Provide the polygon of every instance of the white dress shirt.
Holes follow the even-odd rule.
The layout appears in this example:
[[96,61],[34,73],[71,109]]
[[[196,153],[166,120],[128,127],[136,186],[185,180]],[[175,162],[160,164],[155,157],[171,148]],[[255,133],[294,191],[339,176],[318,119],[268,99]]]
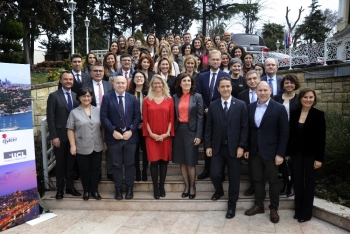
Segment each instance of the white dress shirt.
[[261,123],[261,121],[263,117],[269,103],[270,99],[265,103],[260,105],[258,100],[257,104],[254,118],[257,128],[258,127],[259,127]]
[[95,97],[94,97],[96,102],[96,106],[100,108],[101,104],[101,101],[99,99],[99,87],[98,83],[100,83],[102,92],[102,96],[104,95],[104,91],[102,79],[100,82],[96,82],[95,80],[92,80],[93,84],[94,91]]

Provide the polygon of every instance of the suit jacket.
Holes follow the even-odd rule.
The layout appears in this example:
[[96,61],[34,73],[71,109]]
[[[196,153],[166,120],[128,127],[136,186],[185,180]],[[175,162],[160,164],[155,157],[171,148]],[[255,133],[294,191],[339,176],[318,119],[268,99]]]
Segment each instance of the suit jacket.
[[[111,73],[111,76],[124,76],[124,73],[122,68],[119,69],[115,72]],[[132,68],[130,68],[129,73],[130,71],[130,74],[128,74],[128,78],[129,76],[130,80],[135,70]]]
[[155,73],[154,71],[148,70],[148,75],[147,73],[148,77],[148,81],[150,82],[152,78]]
[[217,75],[216,82],[214,86],[214,93],[211,99],[210,96],[210,91],[209,89],[210,85],[209,80],[210,82],[210,71],[204,72],[199,74],[198,78],[197,76],[196,92],[202,95],[203,101],[203,108],[205,109],[209,107],[210,102],[220,98],[221,97],[219,93],[217,88],[220,78],[225,77],[230,77],[230,75],[220,70],[219,70]]
[[[118,101],[117,97],[116,92],[112,92],[105,94],[103,100],[100,112],[100,117],[102,125],[105,127],[105,142],[108,144],[116,144],[117,140],[113,136],[114,130],[120,131],[122,127],[121,115],[120,113]],[[132,135],[128,141],[130,143],[137,143],[138,141],[137,129],[140,122],[141,117],[140,110],[140,105],[139,101],[135,97],[135,96],[129,93],[125,92],[125,122],[127,130],[132,130]]]
[[289,126],[287,113],[285,107],[272,99],[270,99],[269,103],[265,112],[262,118],[261,123],[259,127],[256,126],[255,119],[255,113],[257,105],[257,102],[254,102],[248,105],[249,129],[249,144],[248,148],[249,154],[253,158],[256,154],[257,150],[259,150],[262,157],[266,160],[274,160],[276,155],[283,156],[284,158],[288,141],[289,131]]
[[249,98],[250,89],[247,89],[243,91],[238,94],[238,99],[244,101],[246,104],[247,105],[251,104],[250,103],[250,96]]
[[177,78],[178,77],[172,76],[168,76],[167,81],[168,86],[170,91],[170,94],[171,96],[175,94],[175,86]]
[[[289,112],[290,112],[298,108],[298,106],[296,102],[298,95],[299,94],[295,94],[293,98],[291,100],[290,98],[289,105]],[[284,100],[282,97],[282,94],[278,94],[273,97],[274,100],[281,104],[283,104]]]
[[[46,111],[47,117],[47,121],[49,132],[50,139],[52,140],[56,138],[59,138],[61,142],[67,142],[68,140],[67,131],[66,126],[68,117],[70,113],[66,99],[65,95],[63,92],[62,88],[50,94],[47,101],[47,107]],[[73,108],[78,107],[79,103],[76,99],[76,94],[73,92],[71,92],[71,95],[73,103]]]
[[[193,94],[195,95],[190,95],[190,101],[188,113],[189,113],[189,129],[193,131],[196,131],[195,137],[198,138],[202,139],[203,137],[203,101],[201,95],[197,93]],[[177,129],[178,125],[178,120],[179,112],[178,108],[181,98],[179,98],[176,93],[173,97],[175,110],[175,120],[174,118],[175,126],[175,130]]]
[[304,157],[314,157],[316,161],[324,162],[326,131],[326,125],[325,121],[324,112],[321,111],[313,107],[310,109],[302,129],[300,130],[298,126],[300,116],[301,112],[301,108],[296,109],[290,112],[290,131],[288,144],[287,151],[287,156],[293,156],[299,153]]
[[88,116],[81,105],[71,111],[68,119],[66,127],[74,131],[74,135],[76,147],[77,154],[89,155],[94,151],[98,152],[102,151],[104,147],[103,144],[103,140],[100,127],[101,127],[100,116],[100,109],[94,106],[91,106],[91,118]]
[[[232,96],[230,107],[228,113],[227,134],[228,146],[229,152],[231,157],[237,157],[237,148],[240,147],[245,148],[247,144],[249,127],[248,129],[248,115],[247,108],[244,102],[233,97]],[[217,155],[221,146],[221,142],[223,125],[223,109],[220,98],[210,103],[209,110],[207,115],[205,135],[205,144],[206,148],[212,148],[212,152],[213,156]]]
[[[275,95],[282,94],[284,93],[284,90],[280,88],[280,84],[282,80],[282,78],[276,75],[277,89],[277,94]],[[267,75],[261,77],[261,81],[267,81],[268,83],[267,79]],[[273,92],[271,96],[275,96],[273,94]]]
[[[94,92],[93,82],[92,80],[87,83],[83,84],[82,87],[88,87],[92,89],[92,94],[93,98],[91,102],[91,105],[96,106],[96,96]],[[109,82],[102,80],[103,86],[104,94],[106,94],[110,92],[114,91],[113,85]]]
[[[81,76],[82,81],[81,83],[76,80],[76,78],[72,72],[74,78],[74,82],[72,87],[71,89],[74,93],[78,93],[78,91],[82,86],[84,84],[89,82],[90,80],[91,82],[92,77],[88,74],[82,71],[81,74],[82,78]],[[58,83],[58,89],[61,89],[62,87],[62,85],[59,81]]]

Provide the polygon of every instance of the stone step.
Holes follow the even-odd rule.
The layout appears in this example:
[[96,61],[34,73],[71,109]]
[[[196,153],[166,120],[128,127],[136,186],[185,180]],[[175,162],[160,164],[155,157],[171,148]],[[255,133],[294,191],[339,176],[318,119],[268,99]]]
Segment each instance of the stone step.
[[[179,164],[175,164],[171,162],[169,162],[167,171],[167,175],[181,175],[180,165]],[[204,168],[204,160],[199,160],[198,163],[198,165],[196,165],[196,170],[197,174],[199,174],[203,172]],[[243,160],[242,159],[241,174],[243,175],[247,175],[248,173],[248,169],[247,162]],[[105,161],[102,161],[101,167],[102,171],[102,177],[106,177],[107,172],[106,167]],[[147,173],[150,177],[150,164],[147,169]],[[140,161],[140,167],[142,171],[142,161]],[[227,168],[225,167],[226,175],[227,173]]]
[[[178,192],[182,192],[185,188],[182,176],[178,175],[170,175],[166,177],[165,186],[165,191]],[[134,191],[141,192],[149,192],[153,191],[153,185],[150,176],[146,182],[142,181],[138,182],[135,181],[134,186]],[[215,190],[211,180],[208,178],[204,180],[196,180],[196,187],[197,191],[210,192],[214,192]],[[115,192],[114,182],[107,180],[101,180],[98,186],[98,190],[101,192]],[[248,176],[242,174],[240,181],[240,191],[245,191],[249,188],[250,184],[248,180]],[[78,180],[74,181],[74,185],[77,190],[83,190],[82,183]],[[228,191],[228,182],[227,177],[223,185],[224,191]],[[56,185],[56,179],[51,177],[52,185]],[[283,181],[280,181],[280,190],[283,186]],[[265,188],[267,192],[270,186],[267,184]],[[55,187],[51,188],[55,190]]]
[[[211,198],[214,192],[202,192],[197,190],[196,196],[193,200],[181,197],[182,192],[166,192],[166,197],[158,200],[153,198],[153,192],[134,192],[134,198],[130,200],[125,199],[118,201],[114,199],[114,191],[104,191],[100,193],[102,200],[98,201],[92,198],[86,202],[80,197],[74,197],[69,194],[64,194],[64,199],[60,200],[56,200],[55,197],[56,192],[52,191],[46,192],[43,198],[44,203],[51,209],[91,210],[125,210],[160,211],[206,211],[227,210],[227,192],[219,201],[212,201]],[[245,197],[241,193],[237,203],[237,209],[242,211],[249,209],[254,203],[253,197]],[[293,198],[287,198],[281,195],[279,209],[294,209],[294,202]],[[264,203],[265,209],[268,209],[269,201],[267,192],[267,197]]]

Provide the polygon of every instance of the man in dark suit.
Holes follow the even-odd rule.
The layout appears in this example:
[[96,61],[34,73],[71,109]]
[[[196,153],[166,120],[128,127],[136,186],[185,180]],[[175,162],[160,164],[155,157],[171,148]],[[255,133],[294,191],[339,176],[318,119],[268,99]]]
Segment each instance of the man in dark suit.
[[123,76],[128,81],[130,81],[134,72],[134,69],[130,66],[132,66],[132,56],[129,54],[122,54],[120,57],[121,68],[115,72],[110,75],[115,76]]
[[[205,125],[206,117],[210,103],[215,100],[220,98],[220,94],[217,88],[219,80],[223,77],[230,77],[230,75],[224,72],[219,69],[221,64],[221,52],[217,50],[213,50],[209,52],[209,57],[210,71],[202,73],[198,76],[197,81],[196,88],[196,92],[202,95],[203,100],[204,118],[204,128],[203,130],[205,135]],[[206,156],[205,157],[205,166],[204,171],[196,178],[200,179],[204,179],[208,178],[210,174],[210,170],[211,158]]]
[[248,105],[249,131],[249,141],[245,157],[249,157],[252,164],[254,185],[255,189],[255,205],[244,213],[245,215],[250,216],[260,213],[264,213],[264,200],[266,195],[265,188],[265,177],[269,184],[270,210],[270,221],[274,223],[279,222],[279,216],[277,211],[279,206],[279,193],[278,166],[283,163],[289,134],[289,126],[287,114],[285,107],[270,98],[271,94],[271,89],[269,85],[266,81],[261,81],[257,87],[257,91],[258,101]]
[[278,69],[278,62],[276,59],[272,58],[267,58],[265,61],[264,65],[265,67],[265,71],[267,75],[261,77],[261,81],[266,81],[269,83],[270,87],[272,90],[271,97],[272,97],[278,94],[283,94],[284,90],[280,88],[280,83],[282,80],[282,78],[277,76],[276,74]]
[[123,171],[123,163],[125,169],[126,199],[132,199],[133,197],[134,176],[135,172],[134,163],[134,156],[138,139],[137,129],[141,119],[140,108],[140,104],[134,95],[125,92],[127,83],[123,76],[118,76],[116,77],[112,77],[113,85],[116,92],[111,92],[104,95],[102,104],[100,117],[102,125],[105,127],[105,142],[108,144],[109,152],[113,161],[112,171],[113,173],[113,178],[116,190],[115,199],[119,200],[123,199],[122,189]]
[[[71,59],[71,63],[72,69],[71,73],[72,73],[74,78],[74,82],[72,88],[71,88],[73,92],[77,93],[79,89],[80,88],[81,88],[83,84],[89,82],[91,79],[90,75],[86,73],[81,71],[82,67],[82,56],[79,54],[72,54]],[[58,88],[59,89],[63,88],[62,87],[62,85],[59,81]]]
[[68,72],[63,72],[60,77],[59,81],[62,87],[49,95],[47,102],[47,121],[50,139],[51,139],[54,146],[54,150],[56,161],[56,186],[57,190],[56,199],[62,199],[64,187],[66,186],[66,193],[72,194],[74,196],[81,196],[81,194],[73,187],[74,165],[76,158],[70,154],[70,145],[68,139],[66,126],[68,117],[70,112],[73,108],[77,107],[79,103],[76,99],[76,93],[71,91],[74,81],[72,73]]
[[218,90],[221,94],[221,98],[214,101],[210,104],[206,122],[205,142],[206,146],[206,154],[208,157],[212,157],[211,164],[211,179],[216,191],[212,197],[212,200],[218,200],[224,193],[221,177],[222,167],[226,164],[228,168],[229,191],[228,210],[226,216],[227,220],[233,218],[235,214],[236,203],[238,199],[239,195],[241,164],[240,158],[243,156],[244,150],[247,144],[248,132],[248,118],[247,109],[245,103],[231,96],[232,87],[230,78],[225,77],[220,79],[218,86]]
[[[243,91],[238,94],[238,99],[242,100],[243,101],[248,105],[253,102],[257,101],[257,97],[256,90],[257,85],[260,81],[260,75],[257,71],[253,70],[250,71],[246,73],[246,81],[249,88]],[[245,196],[250,196],[254,194],[254,183],[252,175],[252,170],[251,163],[248,158],[248,171],[250,186],[244,193]]]

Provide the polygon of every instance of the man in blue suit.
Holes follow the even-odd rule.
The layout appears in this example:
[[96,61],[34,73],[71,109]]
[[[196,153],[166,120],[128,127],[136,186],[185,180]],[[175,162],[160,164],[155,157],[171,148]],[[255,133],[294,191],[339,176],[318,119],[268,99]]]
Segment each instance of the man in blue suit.
[[250,159],[252,166],[253,176],[255,191],[255,202],[254,206],[245,212],[245,215],[250,216],[260,213],[264,213],[264,200],[266,195],[265,188],[265,179],[269,182],[270,210],[270,221],[274,223],[279,222],[279,216],[277,211],[279,206],[279,193],[278,166],[283,163],[289,134],[289,126],[287,113],[285,107],[270,98],[271,94],[271,89],[269,85],[266,81],[261,81],[257,87],[257,91],[258,101],[252,103],[248,105],[249,133],[249,141],[247,149],[246,147],[245,157]]
[[278,62],[276,59],[272,58],[267,58],[264,65],[265,67],[265,71],[267,75],[261,77],[261,81],[266,81],[269,83],[271,90],[272,88],[272,93],[271,97],[272,97],[278,94],[283,94],[284,92],[285,91],[280,88],[280,83],[282,80],[282,78],[277,76],[276,74],[278,69]]
[[212,157],[211,166],[211,179],[216,191],[212,197],[212,200],[218,200],[224,193],[221,175],[222,171],[222,167],[226,164],[228,168],[229,192],[228,190],[228,210],[226,216],[227,220],[233,218],[235,214],[236,205],[239,195],[241,164],[240,158],[243,156],[244,149],[247,145],[248,133],[248,116],[246,106],[244,102],[231,96],[232,87],[230,78],[226,77],[220,79],[218,86],[218,89],[221,95],[221,98],[214,101],[210,104],[209,111],[207,115],[205,139],[206,147],[206,155]]
[[119,200],[123,199],[122,189],[123,171],[123,163],[125,168],[126,199],[132,199],[133,197],[134,176],[135,172],[134,165],[134,156],[138,139],[137,129],[141,118],[140,109],[140,105],[135,96],[125,92],[127,84],[126,79],[122,76],[118,76],[116,77],[112,77],[113,85],[116,92],[111,92],[104,95],[101,110],[100,117],[102,125],[105,127],[105,134],[104,139],[108,146],[113,163],[112,170],[114,183],[116,188],[115,199]]
[[122,54],[120,57],[121,68],[115,72],[110,75],[113,76],[122,76],[129,81],[130,81],[134,72],[134,70],[132,67],[132,56],[128,54]]
[[[224,72],[219,69],[221,64],[221,52],[217,50],[213,50],[209,52],[209,58],[210,70],[206,72],[200,74],[197,79],[196,92],[202,95],[203,100],[204,118],[204,126],[203,131],[205,135],[205,126],[206,116],[208,112],[210,103],[215,100],[220,98],[220,94],[217,88],[219,81],[222,77],[230,77],[230,75]],[[203,172],[199,176],[198,174],[198,179],[204,179],[208,178],[210,174],[210,170],[211,158],[206,156],[205,157],[205,167]]]

